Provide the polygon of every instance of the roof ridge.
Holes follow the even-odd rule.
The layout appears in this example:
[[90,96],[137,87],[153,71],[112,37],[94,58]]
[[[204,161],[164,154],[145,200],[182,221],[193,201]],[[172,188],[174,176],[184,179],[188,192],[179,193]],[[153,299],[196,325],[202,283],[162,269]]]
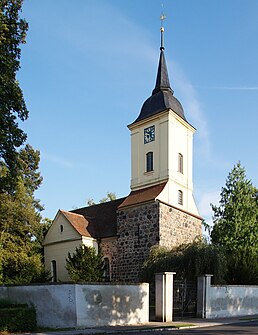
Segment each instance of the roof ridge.
[[[88,208],[91,208],[104,205],[104,206],[110,204],[110,203],[114,203],[119,201],[123,201],[127,196],[123,197],[116,199],[100,203],[95,204],[88,206],[81,207],[76,209],[74,209],[68,212],[71,213],[78,214],[74,212],[76,212],[76,211]],[[81,213],[80,215],[82,215]]]

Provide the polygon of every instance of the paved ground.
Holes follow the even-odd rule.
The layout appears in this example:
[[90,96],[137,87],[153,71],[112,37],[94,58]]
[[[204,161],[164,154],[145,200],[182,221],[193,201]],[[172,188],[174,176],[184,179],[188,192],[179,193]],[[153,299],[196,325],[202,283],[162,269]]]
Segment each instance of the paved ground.
[[[225,324],[217,326],[207,327],[201,327],[186,329],[169,329],[165,328],[157,330],[150,329],[145,335],[258,335],[258,319],[257,321],[241,322],[229,324]],[[117,333],[114,335],[144,335],[140,331],[132,332],[129,331],[129,333],[121,332],[122,333]]]
[[[38,333],[34,333],[18,334],[21,335],[59,335],[100,334],[115,334],[115,335],[127,333],[136,333],[148,332],[149,335],[153,334],[159,330],[160,331],[162,330],[163,335],[169,331],[175,329],[175,325],[182,323],[186,324],[192,324],[191,329],[195,331],[190,333],[196,334],[204,333],[205,335],[212,334],[209,332],[200,332],[200,328],[214,327],[212,333],[213,335],[219,334],[223,334],[223,332],[215,332],[215,328],[218,326],[232,325],[234,324],[238,325],[244,323],[254,325],[256,332],[250,332],[245,334],[258,334],[258,315],[253,316],[242,317],[232,318],[227,318],[209,319],[211,320],[203,319],[196,319],[196,318],[185,320],[185,319],[172,322],[163,323],[161,322],[150,322],[146,324],[137,325],[129,326],[119,326],[97,327],[93,328],[59,331],[44,332]],[[241,332],[237,332],[233,329],[231,333],[228,332],[229,328],[227,328],[225,334],[242,334]],[[185,333],[189,333],[191,332],[186,332],[185,326],[179,333],[182,335]],[[195,332],[198,328],[199,332]]]

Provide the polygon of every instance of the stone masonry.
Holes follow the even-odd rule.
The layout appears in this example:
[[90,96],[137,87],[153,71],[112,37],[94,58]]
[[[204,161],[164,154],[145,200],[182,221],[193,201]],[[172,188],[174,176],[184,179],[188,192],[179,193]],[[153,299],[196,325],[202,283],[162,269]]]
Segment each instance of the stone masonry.
[[202,237],[202,219],[163,203],[159,203],[159,214],[160,218],[159,235],[160,236],[159,243],[160,245],[165,247],[170,248],[183,244],[191,243],[198,237]]
[[118,254],[117,263],[118,270],[117,277],[120,281],[131,282],[135,282],[139,281],[139,275],[140,275],[143,263],[149,255],[150,248],[154,245],[159,243],[159,203],[154,201],[150,203],[127,208],[118,211],[117,218],[117,228],[118,238],[117,242]]
[[151,246],[160,245],[169,248],[185,243],[193,242],[196,237],[202,235],[201,219],[166,204],[157,201],[153,201],[148,203],[122,209],[117,212],[117,266],[112,268],[117,271],[112,273],[112,278],[124,282],[136,282],[140,280],[140,276],[143,264],[149,254]]
[[111,281],[115,281],[116,279],[115,275],[117,272],[117,237],[115,236],[116,237],[105,238],[101,239],[100,245],[100,249],[103,256],[108,258],[109,260],[111,278]]

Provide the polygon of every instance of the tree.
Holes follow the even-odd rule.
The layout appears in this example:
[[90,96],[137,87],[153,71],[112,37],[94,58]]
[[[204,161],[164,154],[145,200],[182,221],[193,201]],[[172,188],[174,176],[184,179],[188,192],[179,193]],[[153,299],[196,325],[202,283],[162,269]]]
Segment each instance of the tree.
[[0,193],[0,238],[2,278],[3,283],[27,283],[41,278],[44,271],[42,260],[42,256],[39,252],[38,238],[41,228],[40,224],[41,216],[35,209],[34,200],[28,193],[21,178],[17,184],[17,188],[14,195],[11,195],[7,193]]
[[16,78],[16,75],[20,67],[20,59],[21,53],[20,44],[25,43],[25,39],[28,26],[27,22],[19,17],[23,1],[21,0],[1,0],[0,5],[0,126],[0,191],[12,191],[17,180],[18,164],[18,156],[17,149],[26,141],[26,134],[19,127],[18,120],[25,121],[28,116],[28,111],[24,100],[22,91]]
[[38,171],[39,165],[39,152],[35,150],[27,144],[19,153],[18,157],[19,169],[17,177],[16,188],[12,193],[6,192],[0,192],[0,244],[1,252],[0,263],[0,268],[2,272],[2,283],[25,283],[44,280],[44,269],[42,260],[43,256],[42,248],[41,244],[47,223],[42,225],[40,211],[43,209],[39,202],[34,196],[34,192],[40,185],[42,179]]
[[238,163],[229,174],[226,181],[225,187],[222,188],[219,206],[211,205],[214,213],[213,219],[214,225],[211,235],[211,240],[214,245],[223,247],[226,251],[228,263],[228,282],[234,284],[258,284],[258,200],[257,195],[258,190],[253,185],[246,177],[245,169]]
[[4,283],[25,283],[42,280],[45,275],[42,260],[42,247],[40,243],[44,233],[45,225],[40,224],[41,218],[40,212],[43,208],[33,194],[43,181],[38,170],[40,157],[39,152],[35,150],[28,144],[24,146],[27,136],[19,127],[18,122],[28,119],[28,112],[22,91],[16,78],[20,65],[21,52],[20,45],[24,43],[28,26],[27,22],[19,17],[22,9],[23,0],[0,0],[0,7],[0,280]]
[[189,280],[196,280],[197,277],[206,273],[210,273],[214,274],[214,283],[221,284],[224,282],[225,268],[226,270],[225,261],[225,256],[222,249],[213,245],[208,244],[205,240],[198,240],[192,243],[180,245],[180,246],[169,249],[159,246],[152,247],[150,254],[147,260],[145,261],[142,274],[142,279],[153,283],[155,273],[170,271],[175,271],[177,275],[177,278]]
[[102,259],[102,254],[97,254],[94,248],[83,245],[79,246],[72,256],[69,252],[66,261],[66,268],[69,274],[71,280],[75,282],[96,282],[103,281],[103,271],[104,265]]
[[[106,197],[103,198],[99,200],[99,203],[104,203],[110,201],[116,200],[116,194],[113,192],[107,192],[107,193]],[[96,205],[96,203],[93,198],[88,198],[87,201],[86,200],[88,206]]]

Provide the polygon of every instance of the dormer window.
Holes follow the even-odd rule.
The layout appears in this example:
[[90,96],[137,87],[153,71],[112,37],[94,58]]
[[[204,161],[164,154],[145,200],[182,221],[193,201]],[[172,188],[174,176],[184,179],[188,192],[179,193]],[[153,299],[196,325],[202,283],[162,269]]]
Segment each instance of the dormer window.
[[183,156],[180,152],[178,155],[178,172],[182,173],[183,175]]
[[148,152],[146,155],[146,172],[150,172],[153,171],[153,152]]

